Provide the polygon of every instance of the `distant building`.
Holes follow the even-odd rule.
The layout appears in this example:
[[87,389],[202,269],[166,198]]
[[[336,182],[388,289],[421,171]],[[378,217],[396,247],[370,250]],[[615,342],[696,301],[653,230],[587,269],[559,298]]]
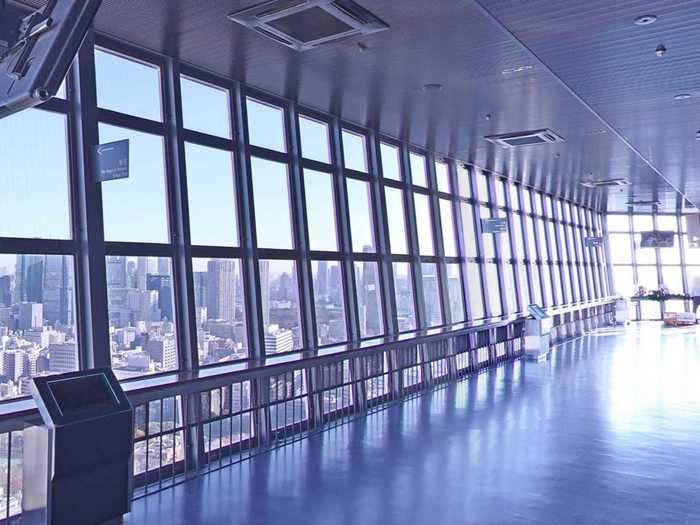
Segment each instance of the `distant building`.
[[19,304],[19,309],[18,330],[28,330],[40,328],[43,326],[43,306],[41,303],[25,302]]
[[265,335],[265,350],[266,354],[277,354],[292,351],[294,348],[294,338],[292,332],[289,330],[281,329],[276,325],[270,325]]
[[49,345],[49,371],[56,373],[62,373],[74,371],[78,369],[78,363],[77,346],[73,343],[64,343],[62,344],[53,344]]
[[215,259],[208,261],[207,268],[206,302],[208,317],[211,319],[218,319],[230,321],[235,319],[235,293],[236,261],[227,259],[223,260]]

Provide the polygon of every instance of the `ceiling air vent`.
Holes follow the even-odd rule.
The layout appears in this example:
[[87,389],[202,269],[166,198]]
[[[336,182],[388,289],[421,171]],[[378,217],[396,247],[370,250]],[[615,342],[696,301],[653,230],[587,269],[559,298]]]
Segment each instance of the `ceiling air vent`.
[[589,188],[597,188],[616,187],[625,186],[629,185],[629,180],[622,178],[618,178],[614,179],[605,179],[593,180],[581,182],[581,186],[582,185]]
[[229,19],[254,30],[261,34],[293,49],[300,51],[312,49],[318,46],[360,35],[364,35],[384,30],[390,27],[370,12],[352,0],[271,0],[228,15]]
[[645,200],[642,199],[638,200],[630,200],[625,203],[629,206],[655,206],[659,207],[663,205],[662,201],[658,200]]
[[530,131],[510,133],[486,136],[484,138],[489,141],[504,147],[515,147],[564,142],[564,139],[548,128]]

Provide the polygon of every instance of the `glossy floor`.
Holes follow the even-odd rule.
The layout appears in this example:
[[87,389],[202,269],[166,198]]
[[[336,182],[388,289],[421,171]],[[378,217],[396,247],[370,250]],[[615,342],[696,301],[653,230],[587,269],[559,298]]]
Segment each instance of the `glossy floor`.
[[664,329],[651,322],[588,336],[559,347],[547,363],[515,362],[261,456],[135,502],[128,524],[381,524],[658,524],[700,523],[700,347],[695,329]]

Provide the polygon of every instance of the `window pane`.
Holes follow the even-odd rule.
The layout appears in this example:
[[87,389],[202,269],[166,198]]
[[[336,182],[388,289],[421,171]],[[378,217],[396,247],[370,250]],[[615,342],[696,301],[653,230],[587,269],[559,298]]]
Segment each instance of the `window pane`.
[[476,182],[478,194],[477,199],[482,202],[489,202],[489,198],[488,179],[486,175],[480,171],[476,171]]
[[401,179],[401,174],[399,156],[399,150],[397,147],[384,143],[380,143],[380,151],[383,177],[389,179],[400,181]]
[[370,187],[369,183],[355,179],[347,178],[346,181],[347,185],[348,199],[352,244],[352,248],[354,252],[372,253],[376,251],[374,235],[374,227],[372,221],[373,213],[372,208]]
[[[496,237],[500,237],[501,234],[497,233],[483,233],[483,225],[479,224],[482,229],[482,241],[484,250],[483,255],[485,259],[492,259],[496,257],[495,248]],[[490,218],[491,216],[491,211],[488,207],[484,206],[480,206],[479,210],[481,219]]]
[[654,229],[653,224],[652,215],[633,215],[633,225],[635,232],[651,231]]
[[520,210],[519,195],[519,187],[513,184],[509,184],[510,196],[510,205],[511,209],[516,210]]
[[0,400],[29,394],[31,376],[68,372],[78,370],[77,334],[75,320],[74,262],[72,257],[59,255],[9,255],[0,255],[0,332],[2,336],[2,371],[3,379],[0,385]]
[[514,244],[515,253],[512,255],[519,260],[523,260],[525,257],[522,229],[522,217],[518,214],[511,214]]
[[238,239],[235,192],[232,156],[229,152],[187,143],[185,145],[191,240],[194,245],[230,246],[238,246]]
[[416,329],[415,310],[415,304],[414,302],[411,269],[409,263],[398,262],[400,263],[393,263],[394,282],[397,317],[399,332],[404,332]]
[[497,317],[502,315],[502,311],[500,299],[500,283],[498,275],[497,265],[494,263],[487,263],[483,266],[485,267],[486,277],[489,289],[488,300],[490,307],[490,317]]
[[283,108],[260,102],[251,98],[247,98],[246,101],[249,141],[251,145],[257,146],[273,150],[284,152],[286,151],[285,135],[284,114]]
[[459,195],[464,198],[471,198],[471,190],[469,176],[470,175],[469,170],[459,163],[457,166],[457,180]]
[[231,138],[229,95],[227,90],[182,76],[180,79],[181,89],[183,120],[183,126],[188,129],[226,138]]
[[689,245],[688,239],[688,235],[684,233],[683,237],[685,260],[685,264],[700,264],[700,248],[694,248]]
[[440,199],[440,203],[441,225],[443,238],[444,252],[447,257],[457,257],[456,239],[454,225],[454,217],[452,203],[450,200],[444,199]]
[[345,342],[347,337],[344,301],[343,281],[340,263],[336,261],[312,261],[312,275],[314,291],[314,299],[316,318],[316,326],[318,345],[324,345]]
[[103,208],[105,236],[106,241],[149,242],[167,243],[169,241],[164,156],[164,146],[162,137],[100,123],[99,127],[100,143],[107,143],[125,139],[129,139],[129,178],[110,181],[102,184]]
[[336,230],[335,211],[332,174],[304,169],[304,180],[310,250],[333,251],[338,251]]
[[319,121],[300,115],[299,121],[302,157],[326,163],[330,163],[330,155],[329,134],[328,125],[324,122]]
[[634,236],[636,255],[636,260],[637,264],[656,264],[656,248],[641,248],[641,234],[637,233]]
[[157,121],[162,121],[160,72],[157,67],[132,60],[96,48],[95,53],[97,100],[99,107]]
[[431,256],[435,253],[433,240],[432,227],[432,221],[430,207],[429,196],[416,193],[414,196],[414,200],[419,249],[419,255]]
[[246,315],[243,284],[240,261],[236,259],[209,259],[193,258],[193,270],[199,361],[201,365],[211,364],[248,357],[248,344],[246,328]]
[[629,232],[629,215],[612,214],[608,214],[607,217],[607,228],[609,232]]
[[419,186],[427,187],[427,183],[426,160],[424,156],[410,151],[409,157],[410,159],[410,164],[412,183]]
[[385,192],[387,215],[391,253],[398,254],[407,254],[406,228],[403,198],[403,191],[395,188],[385,187]]
[[447,163],[438,161],[435,161],[435,168],[438,191],[449,193],[451,191],[450,186],[449,171]]
[[632,260],[632,253],[630,249],[630,238],[629,234],[610,234],[608,237],[609,241],[610,255],[612,264],[631,264]]
[[537,192],[533,192],[534,201],[535,207],[535,212],[538,216],[542,216],[543,214],[542,198],[542,194]]
[[270,355],[288,352],[302,347],[302,332],[300,316],[299,293],[296,264],[292,261],[286,260],[261,260],[259,264],[260,278],[260,296],[265,338],[265,354]]
[[663,283],[662,284],[669,289],[670,293],[675,294],[684,294],[681,266],[662,266]]
[[673,236],[673,246],[669,248],[659,248],[659,260],[661,264],[680,264],[680,259],[679,238],[677,234]]
[[631,297],[635,292],[635,284],[633,274],[632,266],[613,266],[613,276],[615,288],[615,293],[627,298]]
[[469,294],[468,298],[471,315],[471,320],[481,319],[485,316],[483,300],[482,298],[483,294],[480,268],[478,263],[468,262],[466,266],[467,270],[467,278]]
[[356,293],[359,319],[360,323],[360,336],[364,338],[382,335],[384,333],[383,312],[381,302],[381,291],[378,264],[374,262],[354,262]]
[[290,212],[288,171],[285,164],[257,158],[251,158],[257,241],[258,247],[284,249],[293,249],[292,226]]
[[440,297],[440,288],[437,268],[437,264],[433,263],[422,263],[421,266],[423,291],[423,295],[425,303],[426,318],[427,326],[430,327],[438,326],[443,323],[442,312]]
[[532,196],[532,191],[528,189],[523,189],[523,203],[524,211],[527,213],[532,213],[533,209],[532,208],[532,204],[531,200]]
[[362,172],[368,172],[367,164],[365,136],[345,130],[342,133],[344,164],[346,168]]
[[11,237],[65,239],[71,237],[68,176],[69,170],[65,115],[31,109],[0,119],[0,186],[2,190],[2,200],[0,204],[0,237]]
[[677,231],[678,227],[677,220],[675,215],[658,215],[656,218],[657,227],[656,225],[657,230],[662,231]]
[[503,264],[504,280],[504,287],[508,304],[508,311],[511,313],[518,311],[516,288],[514,275],[515,267],[511,264]]
[[108,256],[106,260],[108,303],[112,357],[112,368],[119,372],[119,378],[173,370],[178,369],[178,350],[174,317],[173,281],[172,277],[171,262],[170,258],[148,257]]
[[460,272],[460,265],[455,263],[446,264],[447,274],[447,282],[449,298],[449,305],[452,319],[452,323],[459,323],[465,321],[465,316],[463,296],[463,290]]
[[495,201],[498,207],[506,207],[505,183],[503,180],[502,180],[495,179],[495,197],[496,197]]
[[552,284],[551,269],[549,265],[544,262],[541,267],[542,269],[542,273],[543,297],[547,305],[549,306],[553,305]]
[[522,303],[520,310],[521,312],[525,306],[531,304],[531,300],[529,292],[528,280],[527,271],[527,266],[520,262],[517,266],[517,270],[519,275],[520,283],[520,291]]
[[474,258],[478,256],[478,247],[476,238],[475,223],[474,219],[473,208],[471,204],[461,203],[461,210],[464,233],[465,256]]
[[530,264],[530,273],[532,281],[531,298],[532,303],[536,304],[543,305],[542,285],[539,270],[539,266],[535,264]]

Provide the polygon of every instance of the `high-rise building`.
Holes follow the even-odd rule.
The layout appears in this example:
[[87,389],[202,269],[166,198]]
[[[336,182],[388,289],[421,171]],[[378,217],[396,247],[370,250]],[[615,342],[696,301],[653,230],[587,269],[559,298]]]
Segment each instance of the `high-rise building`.
[[74,371],[78,369],[78,357],[76,343],[64,343],[62,344],[52,344],[48,346],[49,354],[49,371],[56,373],[62,373]]
[[294,348],[294,339],[293,334],[290,330],[280,329],[278,325],[270,325],[265,333],[265,352],[267,355],[276,354],[292,351]]
[[0,306],[10,306],[12,303],[12,277],[9,275],[2,275],[0,278]]
[[19,311],[18,324],[18,330],[30,330],[39,328],[43,326],[43,304],[37,303],[24,302],[19,304],[18,311]]
[[173,310],[172,279],[170,275],[162,274],[147,274],[147,290],[158,292],[158,305],[160,309],[162,318],[172,321],[174,319]]
[[270,305],[270,261],[264,260],[259,263],[260,273],[260,296],[263,320],[263,327],[267,327],[269,323]]
[[200,307],[207,307],[207,290],[208,272],[193,272],[194,292],[195,304]]
[[358,283],[360,286],[360,296],[358,299],[358,305],[360,305],[360,319],[363,328],[362,333],[369,335],[373,335],[381,333],[382,328],[381,323],[381,314],[378,309],[380,304],[378,295],[379,291],[374,263],[363,263],[362,278]]
[[218,319],[230,321],[235,319],[235,287],[236,261],[227,259],[223,260],[214,259],[207,262],[207,307],[209,319]]
[[328,263],[325,261],[319,261],[317,268],[317,284],[316,293],[318,297],[324,297],[328,295]]
[[43,299],[44,311],[44,319],[52,325],[61,324],[66,325],[73,323],[73,273],[70,267],[71,259],[65,256],[52,256],[46,256],[44,267]]
[[45,257],[41,255],[22,255],[17,255],[16,266],[15,302],[19,303],[24,302],[32,302],[41,303],[43,299],[43,270]]
[[126,257],[122,256],[108,256],[106,261],[107,283],[108,287],[119,288],[125,288],[127,285]]

